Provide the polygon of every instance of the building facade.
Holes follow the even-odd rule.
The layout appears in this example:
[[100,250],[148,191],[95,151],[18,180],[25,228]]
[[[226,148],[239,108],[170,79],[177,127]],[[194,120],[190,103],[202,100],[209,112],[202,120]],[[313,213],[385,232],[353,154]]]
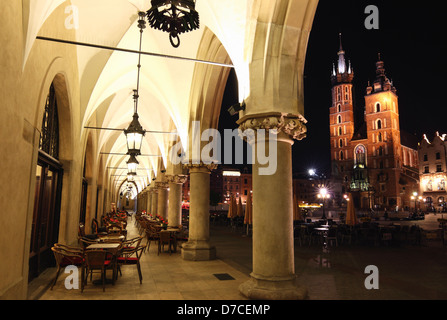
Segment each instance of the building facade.
[[415,199],[416,201],[420,201],[419,206],[428,211],[442,212],[446,210],[445,202],[447,198],[446,184],[447,178],[447,168],[446,163],[447,147],[446,134],[441,134],[437,133],[430,142],[425,134],[418,147],[419,156],[420,190],[419,191],[422,198]]
[[341,181],[342,187],[342,192],[352,192],[357,207],[364,209],[399,209],[407,207],[411,204],[411,196],[418,188],[418,165],[417,144],[414,137],[400,130],[398,100],[397,91],[392,82],[387,78],[383,62],[380,58],[376,63],[376,77],[372,84],[368,83],[364,100],[365,105],[363,120],[356,123],[355,114],[357,113],[353,88],[354,72],[350,63],[346,61],[345,52],[340,44],[337,67],[333,66],[331,79],[332,85],[332,104],[330,108],[330,130],[332,173],[333,179]]

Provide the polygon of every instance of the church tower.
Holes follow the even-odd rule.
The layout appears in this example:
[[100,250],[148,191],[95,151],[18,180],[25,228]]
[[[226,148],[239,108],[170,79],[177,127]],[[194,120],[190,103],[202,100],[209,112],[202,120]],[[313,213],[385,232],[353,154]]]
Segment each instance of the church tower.
[[348,149],[349,143],[354,133],[354,114],[353,91],[353,85],[354,73],[352,68],[350,62],[346,63],[345,52],[343,49],[340,35],[340,46],[338,54],[337,68],[334,64],[331,75],[332,91],[332,104],[329,110],[330,124],[331,161],[332,165],[332,176],[335,178],[341,178],[350,158],[353,156],[349,154]]
[[399,123],[398,96],[392,82],[387,77],[385,73],[384,63],[381,59],[379,53],[379,58],[376,64],[376,78],[372,85],[368,84],[365,97],[365,118],[370,146],[368,152],[371,183],[375,186],[377,195],[383,194],[387,195],[386,199],[379,199],[384,203],[388,203],[388,205],[401,205],[399,179],[402,166],[402,161],[401,157],[402,153],[401,135]]

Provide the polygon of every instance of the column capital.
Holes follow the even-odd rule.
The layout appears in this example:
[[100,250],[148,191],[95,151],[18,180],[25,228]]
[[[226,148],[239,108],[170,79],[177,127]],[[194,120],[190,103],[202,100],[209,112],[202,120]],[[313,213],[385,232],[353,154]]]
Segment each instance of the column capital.
[[283,133],[297,140],[305,139],[307,130],[306,126],[307,120],[301,115],[296,115],[278,112],[268,112],[270,113],[255,114],[247,115],[238,120],[239,129],[243,132],[250,129],[255,131],[259,129],[271,130],[275,133]]
[[201,162],[197,164],[186,164],[185,163],[184,168],[190,171],[193,170],[198,171],[202,171],[206,170],[209,172],[216,169],[217,168],[217,164],[215,163],[206,164],[202,162]]
[[174,175],[167,175],[166,178],[167,182],[169,183],[184,184],[187,180],[188,176],[186,175],[181,175],[178,174]]
[[164,181],[156,181],[155,184],[155,188],[159,190],[160,189],[167,189],[169,187],[168,182]]

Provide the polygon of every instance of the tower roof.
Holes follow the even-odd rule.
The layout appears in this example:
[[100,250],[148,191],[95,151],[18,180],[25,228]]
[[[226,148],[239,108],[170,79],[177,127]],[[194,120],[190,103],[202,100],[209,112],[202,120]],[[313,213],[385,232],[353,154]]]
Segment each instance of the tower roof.
[[350,60],[347,65],[345,57],[345,52],[342,45],[341,33],[339,33],[339,47],[338,56],[337,69],[334,63],[331,75],[332,84],[335,85],[343,83],[352,83],[354,75],[351,65]]
[[388,91],[392,91],[394,94],[397,91],[392,82],[387,78],[384,66],[384,62],[381,58],[381,54],[379,52],[378,54],[378,60],[376,63],[376,78],[374,81],[372,87],[368,82],[367,93],[367,94],[371,94],[379,92]]

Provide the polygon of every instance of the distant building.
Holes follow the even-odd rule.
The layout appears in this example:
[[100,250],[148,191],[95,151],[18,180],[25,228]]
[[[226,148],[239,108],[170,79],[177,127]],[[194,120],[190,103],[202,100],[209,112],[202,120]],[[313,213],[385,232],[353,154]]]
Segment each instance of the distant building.
[[[237,168],[219,166],[219,167],[211,172],[210,179],[210,191],[216,195],[218,195],[220,200],[219,202],[223,204],[228,203],[232,194],[238,201],[239,197],[244,205],[247,199],[248,194],[252,192],[252,176],[250,170],[246,167],[241,170]],[[188,180],[183,185],[183,202],[189,202],[190,186],[188,175]]]
[[427,210],[432,211],[445,211],[446,207],[447,193],[446,189],[447,173],[447,165],[446,161],[447,153],[447,134],[440,135],[437,132],[431,143],[425,134],[418,147],[419,155],[420,191],[421,198],[422,197],[420,205]]
[[231,168],[221,168],[220,170],[222,177],[222,202],[227,203],[230,199],[232,194],[238,201],[239,197],[240,197],[243,204],[245,204],[247,199],[248,194],[252,192],[252,177],[251,173],[247,167],[242,170]]
[[330,108],[330,132],[332,175],[332,179],[340,181],[342,188],[342,192],[352,192],[356,207],[365,209],[378,208],[398,209],[410,206],[412,193],[419,189],[418,180],[418,166],[417,141],[415,137],[400,130],[398,100],[397,91],[392,82],[387,77],[385,72],[384,63],[380,58],[376,63],[376,78],[372,84],[368,83],[364,98],[365,104],[363,120],[355,121],[356,109],[353,85],[354,71],[350,63],[345,60],[345,53],[340,42],[337,67],[333,66],[331,78],[332,86],[332,104]]

